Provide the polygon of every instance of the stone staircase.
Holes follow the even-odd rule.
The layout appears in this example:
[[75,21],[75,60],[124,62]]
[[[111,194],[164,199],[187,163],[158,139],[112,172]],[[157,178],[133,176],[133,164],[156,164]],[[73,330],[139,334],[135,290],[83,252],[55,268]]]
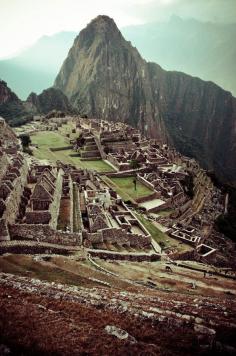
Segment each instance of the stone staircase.
[[85,137],[85,144],[83,148],[80,153],[81,153],[81,160],[99,160],[101,159],[101,155],[94,137]]

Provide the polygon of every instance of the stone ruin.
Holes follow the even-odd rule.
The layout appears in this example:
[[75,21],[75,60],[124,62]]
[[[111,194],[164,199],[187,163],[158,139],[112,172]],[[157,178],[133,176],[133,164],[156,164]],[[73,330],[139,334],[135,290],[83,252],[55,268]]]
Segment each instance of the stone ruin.
[[[13,131],[6,125],[4,120],[0,120],[0,209],[1,241],[12,240],[33,240],[75,246],[83,245],[91,249],[116,252],[124,251],[128,254],[137,251],[150,251],[152,247],[150,234],[117,194],[100,179],[99,175],[61,162],[54,165],[43,165],[39,163],[28,163],[27,159],[22,155],[19,142]],[[80,119],[74,118],[76,130],[83,133],[84,143],[80,159],[107,159],[118,171],[106,174],[110,176],[124,177],[134,174],[138,181],[154,191],[149,198],[137,199],[136,203],[142,207],[148,199],[159,200],[163,203],[154,208],[146,209],[147,214],[152,212],[157,214],[156,221],[166,226],[171,237],[190,245],[206,258],[215,253],[215,249],[211,248],[204,243],[207,236],[200,232],[209,215],[211,224],[222,209],[220,202],[220,193],[214,188],[210,179],[194,160],[180,155],[173,149],[154,140],[149,140],[142,136],[139,131],[123,123],[117,123],[88,119]],[[182,182],[189,174],[193,174],[193,198],[189,197]],[[165,217],[158,216],[158,211],[165,209],[173,210],[169,216]],[[54,130],[61,124],[61,120],[52,120],[50,127]],[[135,160],[137,167],[131,167]],[[75,152],[78,148],[74,145]]]

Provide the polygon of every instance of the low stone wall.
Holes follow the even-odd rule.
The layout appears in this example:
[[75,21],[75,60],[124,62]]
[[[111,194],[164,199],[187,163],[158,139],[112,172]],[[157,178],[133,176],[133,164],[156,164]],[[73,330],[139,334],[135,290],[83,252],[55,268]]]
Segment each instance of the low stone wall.
[[63,172],[61,169],[58,171],[57,178],[55,184],[55,189],[52,203],[50,204],[49,211],[51,215],[50,226],[54,229],[56,229],[58,220],[60,206],[60,202],[62,193],[62,187],[63,175],[62,177]]
[[[101,157],[81,157],[81,161],[100,161],[101,159]],[[105,173],[104,171],[103,174]]]
[[161,256],[157,254],[148,254],[142,253],[144,254],[127,253],[123,253],[99,250],[95,250],[89,249],[88,251],[92,257],[98,257],[103,259],[112,260],[117,260],[136,261],[140,261],[138,262],[147,261],[151,262],[153,261],[157,261],[161,259]]
[[22,167],[20,169],[20,176],[15,179],[13,183],[13,189],[7,198],[5,203],[6,205],[6,209],[4,212],[3,217],[8,223],[12,223],[15,222],[16,217],[18,213],[20,201],[21,201],[21,197],[24,189],[24,187],[27,181],[28,169],[28,165],[26,161],[24,159]]
[[9,227],[9,231],[11,240],[31,240],[39,242],[44,242],[62,245],[78,246],[82,245],[82,238],[81,234],[77,233],[70,233],[62,232],[54,230],[47,225],[43,225],[39,224],[38,225],[22,224],[14,224]]
[[138,174],[137,176],[137,180],[148,188],[152,190],[155,190],[155,188],[153,184],[148,181],[143,177]]
[[54,152],[66,150],[71,149],[73,149],[73,146],[72,145],[68,145],[68,146],[53,148],[50,148],[51,151]]
[[8,156],[7,156],[5,152],[4,152],[2,156],[1,158],[0,156],[0,182],[1,180],[4,176],[6,172],[9,162]]
[[97,150],[89,151],[83,151],[79,152],[81,153],[81,158],[101,158],[101,156],[99,150],[95,149]]
[[26,254],[56,254],[69,255],[72,251],[76,251],[76,248],[72,246],[61,246],[47,243],[43,243],[31,242],[30,245],[28,241],[11,241],[9,242],[0,242],[0,255],[5,253]]
[[109,177],[113,177],[122,178],[133,176],[138,173],[149,173],[150,171],[150,169],[146,167],[142,168],[140,168],[136,170],[121,171],[117,172],[112,172],[108,174],[105,174]]
[[77,152],[76,154],[76,152],[74,153],[69,154],[70,157],[81,157],[80,153]]
[[5,241],[10,240],[10,237],[8,229],[7,223],[5,219],[1,218],[0,221],[0,241]]
[[33,221],[34,223],[35,224],[49,224],[49,223],[51,219],[51,215],[49,211],[27,211],[25,215],[26,220],[26,224],[32,224]]
[[70,175],[69,180],[69,190],[70,206],[70,231],[73,232],[73,216],[74,208],[73,191],[73,183]]
[[193,250],[181,253],[175,253],[167,255],[173,260],[188,260],[192,261],[194,260],[198,261],[200,260],[200,256],[199,255],[195,249],[193,249]]
[[159,206],[155,207],[152,208],[147,211],[150,213],[158,213],[158,212],[163,210],[170,209],[172,207],[171,200],[172,199],[168,199],[165,203]]
[[147,201],[159,198],[159,194],[157,192],[153,192],[153,193],[149,195],[144,197],[136,198],[135,201],[140,204],[141,203],[143,203]]
[[129,234],[126,230],[114,228],[108,228],[102,230],[95,233],[87,233],[85,237],[85,245],[88,247],[92,245],[100,244],[104,243],[117,244],[124,247],[145,248],[147,248],[151,246],[151,239],[150,235],[147,236],[130,233]]
[[128,171],[130,172],[124,171],[126,172],[118,171],[120,172],[116,172],[112,173],[114,172],[108,174],[108,177],[123,178],[134,176],[134,173],[136,172],[132,171]]

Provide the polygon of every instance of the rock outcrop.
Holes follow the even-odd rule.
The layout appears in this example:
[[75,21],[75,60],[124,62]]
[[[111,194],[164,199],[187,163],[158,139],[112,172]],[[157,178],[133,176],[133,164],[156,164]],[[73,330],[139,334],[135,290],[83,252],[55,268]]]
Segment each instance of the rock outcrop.
[[78,111],[74,108],[73,108],[65,94],[61,91],[59,89],[51,88],[45,90],[40,94],[31,93],[26,101],[21,101],[13,91],[8,87],[6,82],[0,80],[0,114],[11,126],[15,126],[19,125],[31,120],[34,115],[41,114],[47,114],[50,112],[55,111],[62,112],[66,114],[73,114]]
[[67,113],[72,113],[76,112],[76,111],[69,102],[68,98],[66,96],[61,90],[53,88],[48,88],[38,95],[34,93],[31,93],[27,99],[26,103],[28,107],[28,109],[36,113],[42,114],[46,114],[53,110],[61,111]]
[[135,126],[152,137],[158,138],[173,144],[181,153],[194,157],[207,169],[216,171],[217,176],[226,181],[236,182],[236,99],[230,94],[211,82],[205,82],[182,73],[165,71],[158,65],[154,63],[147,63],[140,55],[136,48],[124,39],[113,20],[106,16],[98,16],[77,37],[55,81],[55,87],[61,89],[68,97],[73,105],[83,114],[100,118],[123,121]]
[[9,124],[14,125],[25,122],[30,118],[30,114],[26,109],[24,104],[17,96],[7,85],[7,83],[1,80],[0,81],[0,116],[4,117]]

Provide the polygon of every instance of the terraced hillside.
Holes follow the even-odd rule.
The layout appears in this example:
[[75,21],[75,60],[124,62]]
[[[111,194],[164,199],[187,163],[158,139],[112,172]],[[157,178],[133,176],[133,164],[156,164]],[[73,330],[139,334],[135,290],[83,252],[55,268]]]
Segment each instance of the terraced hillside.
[[[1,270],[15,272],[16,275],[1,273],[0,284],[0,305],[1,309],[0,338],[1,346],[12,353],[17,352],[26,355],[46,355],[50,354],[67,355],[89,354],[90,355],[107,354],[125,355],[123,354],[188,355],[233,354],[236,347],[234,335],[235,331],[236,302],[234,297],[235,283],[232,279],[206,277],[211,279],[211,286],[208,279],[204,280],[202,272],[192,271],[179,267],[175,268],[172,276],[165,271],[164,264],[155,263],[150,271],[148,264],[130,263],[103,263],[104,270],[99,270],[84,260],[61,257],[42,258],[18,256],[1,256]],[[197,289],[182,288],[183,284],[189,285],[193,277],[196,281]],[[53,272],[54,283],[47,282]],[[160,280],[166,276],[165,283]],[[116,275],[119,268],[120,275]],[[40,270],[45,272],[39,275]],[[98,265],[102,262],[97,260]],[[220,289],[218,283],[222,284]]]

